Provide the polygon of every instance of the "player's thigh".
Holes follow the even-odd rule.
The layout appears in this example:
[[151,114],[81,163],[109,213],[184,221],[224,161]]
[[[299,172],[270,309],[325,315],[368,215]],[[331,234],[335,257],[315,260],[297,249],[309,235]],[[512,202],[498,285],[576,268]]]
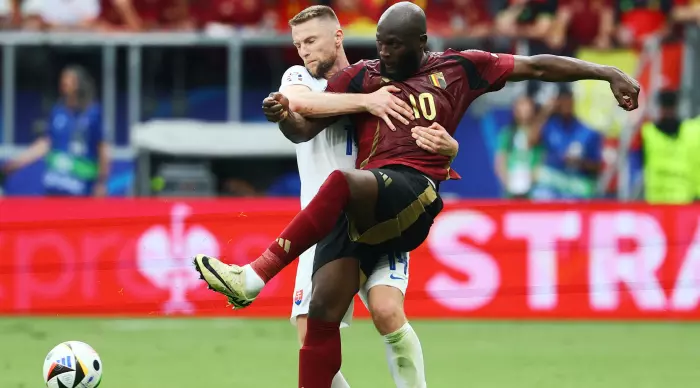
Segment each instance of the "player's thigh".
[[349,231],[352,242],[369,245],[375,247],[376,252],[385,253],[396,251],[410,251],[416,248],[426,239],[434,219],[442,209],[442,201],[433,182],[416,170],[402,166],[390,166],[386,168],[369,170],[374,174],[378,184],[378,196],[375,214],[378,223],[363,232],[351,222]]
[[344,257],[327,261],[316,270],[313,276],[313,288],[308,317],[329,322],[341,322],[353,300],[354,296],[358,291],[360,281],[359,262],[356,258],[350,257]]
[[376,224],[375,209],[378,193],[378,182],[375,176],[372,172],[364,170],[350,170],[344,172],[346,178],[350,189],[351,198],[346,208],[346,212],[358,229],[365,230]]

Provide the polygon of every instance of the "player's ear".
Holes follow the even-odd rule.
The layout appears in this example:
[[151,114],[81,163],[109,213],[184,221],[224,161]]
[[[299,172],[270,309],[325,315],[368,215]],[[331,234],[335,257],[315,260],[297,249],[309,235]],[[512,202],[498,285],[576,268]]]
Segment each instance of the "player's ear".
[[344,37],[344,34],[341,28],[336,30],[335,39],[336,47],[338,47],[342,46],[343,41]]
[[427,49],[427,41],[428,39],[427,34],[422,34],[420,37],[420,46],[423,52],[425,52]]

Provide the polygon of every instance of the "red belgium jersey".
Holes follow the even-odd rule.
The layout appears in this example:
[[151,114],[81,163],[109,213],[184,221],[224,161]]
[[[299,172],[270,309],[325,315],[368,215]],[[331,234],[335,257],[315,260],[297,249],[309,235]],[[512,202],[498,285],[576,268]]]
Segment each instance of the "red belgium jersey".
[[415,119],[406,126],[395,120],[396,132],[389,129],[382,119],[368,113],[352,115],[357,132],[358,148],[357,168],[362,169],[378,168],[389,165],[404,165],[415,169],[435,180],[459,179],[459,175],[450,169],[451,157],[430,153],[418,147],[410,130],[415,126],[429,127],[433,122],[440,123],[452,136],[471,102],[481,95],[503,88],[514,67],[514,57],[507,54],[495,54],[477,50],[457,51],[450,49],[439,53],[430,53],[416,74],[404,81],[394,81],[381,76],[379,60],[361,61],[344,69],[329,80],[326,92],[345,93],[371,93],[387,85],[392,85],[402,90],[396,95],[413,107]]

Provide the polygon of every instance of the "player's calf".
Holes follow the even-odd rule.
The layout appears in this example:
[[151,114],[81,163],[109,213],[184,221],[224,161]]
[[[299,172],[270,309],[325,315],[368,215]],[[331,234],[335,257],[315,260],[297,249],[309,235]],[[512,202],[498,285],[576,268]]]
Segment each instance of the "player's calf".
[[423,355],[421,345],[417,335],[407,320],[403,308],[404,297],[402,292],[395,287],[384,285],[376,285],[369,290],[368,303],[371,315],[376,328],[383,336],[386,346],[386,356],[395,385],[399,388],[422,388],[426,386]]
[[[298,315],[296,318],[296,323],[297,333],[300,345],[303,346],[307,330],[307,315]],[[339,370],[333,378],[332,383],[330,388],[350,388],[350,385]]]
[[307,330],[303,345],[300,351],[299,364],[299,387],[310,388],[326,388],[331,386],[334,377],[340,369],[342,359],[339,327],[342,319],[359,287],[359,262],[353,258],[344,258],[329,262],[317,270],[312,279],[313,287],[307,322]]

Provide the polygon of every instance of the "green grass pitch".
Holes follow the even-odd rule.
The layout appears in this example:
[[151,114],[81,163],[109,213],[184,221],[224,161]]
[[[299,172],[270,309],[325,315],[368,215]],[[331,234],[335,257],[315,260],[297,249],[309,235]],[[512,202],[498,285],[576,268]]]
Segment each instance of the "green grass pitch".
[[[677,388],[696,387],[700,379],[700,326],[696,324],[653,323],[523,322],[461,321],[416,321],[412,323],[421,338],[424,350],[429,387],[558,388]],[[66,340],[81,340],[95,347],[103,358],[105,372],[102,388],[267,387],[296,387],[298,349],[294,329],[286,320],[198,319],[94,319],[0,318],[0,388],[38,388],[43,387],[41,373],[43,358],[54,345]],[[343,372],[353,387],[393,387],[385,361],[383,344],[369,321],[356,321],[351,328],[343,330]]]

